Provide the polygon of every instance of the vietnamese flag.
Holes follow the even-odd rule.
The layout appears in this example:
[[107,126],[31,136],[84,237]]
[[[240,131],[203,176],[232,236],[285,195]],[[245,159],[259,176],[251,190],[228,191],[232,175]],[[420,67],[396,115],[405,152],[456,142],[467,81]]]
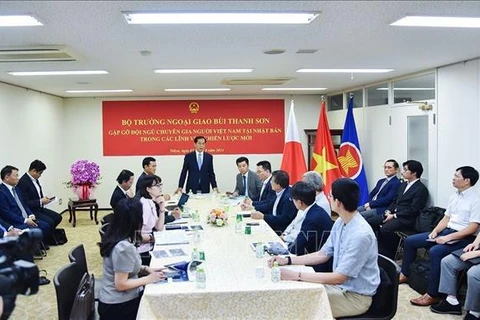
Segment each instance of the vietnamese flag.
[[299,136],[297,124],[294,112],[294,103],[292,99],[290,110],[288,123],[287,127],[286,138],[281,165],[281,170],[286,171],[289,176],[289,182],[291,186],[296,182],[302,180],[302,176],[307,170],[306,164],[302,147]]
[[311,170],[319,172],[322,176],[324,185],[324,191],[327,196],[330,192],[332,183],[337,179],[342,177],[342,176],[336,154],[331,137],[326,111],[325,101],[322,101],[319,121],[317,129],[317,133],[315,142],[311,164]]

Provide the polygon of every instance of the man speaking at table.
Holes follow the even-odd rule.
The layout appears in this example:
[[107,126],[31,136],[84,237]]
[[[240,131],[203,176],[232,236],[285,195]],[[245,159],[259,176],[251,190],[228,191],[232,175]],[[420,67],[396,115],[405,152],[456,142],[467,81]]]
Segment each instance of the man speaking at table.
[[[210,193],[210,184],[214,191],[218,192],[216,179],[213,166],[213,156],[205,151],[206,142],[206,138],[202,136],[196,136],[194,140],[195,151],[189,153],[185,155],[182,169],[179,180],[178,188],[176,193],[181,193],[186,180],[187,180],[186,189],[187,194],[191,190],[194,194],[199,191],[202,193]],[[188,172],[188,178],[186,177]]]

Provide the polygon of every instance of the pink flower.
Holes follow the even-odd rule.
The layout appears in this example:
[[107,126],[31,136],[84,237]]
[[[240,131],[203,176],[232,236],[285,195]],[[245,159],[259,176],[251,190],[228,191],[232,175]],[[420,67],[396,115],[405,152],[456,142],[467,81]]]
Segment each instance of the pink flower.
[[76,187],[86,185],[91,187],[96,185],[99,183],[100,173],[100,169],[97,163],[91,162],[87,160],[79,160],[72,164],[70,172],[72,176],[71,182],[70,183],[72,187]]

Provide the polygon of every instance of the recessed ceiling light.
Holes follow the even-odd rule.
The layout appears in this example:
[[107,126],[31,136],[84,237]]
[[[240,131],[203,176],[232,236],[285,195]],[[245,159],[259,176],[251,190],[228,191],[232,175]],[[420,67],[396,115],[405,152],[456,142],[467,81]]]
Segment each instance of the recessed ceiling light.
[[80,71],[40,71],[18,72],[8,72],[8,74],[15,76],[35,76],[56,75],[99,75],[108,74],[108,72],[104,70],[84,70]]
[[131,92],[134,90],[130,89],[106,89],[104,90],[101,89],[97,90],[67,90],[64,92],[69,93],[122,93]]
[[253,69],[158,69],[154,70],[155,73],[166,74],[187,73],[248,73],[253,71]]
[[6,15],[4,16],[0,16],[0,27],[9,27],[28,26],[42,26],[43,24],[33,17],[29,15]]
[[272,50],[267,50],[262,53],[269,55],[273,55],[282,54],[286,52],[286,50],[284,49],[270,49]]
[[326,88],[263,88],[260,90],[267,91],[320,91],[328,89]]
[[304,73],[385,73],[393,71],[395,69],[300,69],[295,72]]
[[269,12],[255,13],[141,13],[123,12],[125,18],[129,24],[307,24],[314,20],[319,14],[318,12],[312,13],[273,13]]
[[164,89],[164,91],[169,92],[200,92],[217,91],[229,91],[232,89],[228,88],[204,88],[202,89]]
[[449,27],[472,28],[480,28],[480,18],[476,17],[449,17],[427,16],[407,16],[403,18],[398,20],[391,24],[393,26],[408,26],[431,27]]

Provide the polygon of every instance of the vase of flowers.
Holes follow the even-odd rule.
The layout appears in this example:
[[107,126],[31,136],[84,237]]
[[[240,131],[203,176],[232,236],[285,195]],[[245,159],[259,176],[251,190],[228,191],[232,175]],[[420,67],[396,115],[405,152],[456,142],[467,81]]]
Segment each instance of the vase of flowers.
[[79,160],[72,164],[70,171],[71,175],[71,180],[66,183],[67,187],[70,187],[80,200],[91,199],[94,188],[100,183],[100,170],[99,165],[94,162],[90,162],[87,160]]
[[210,213],[208,218],[208,222],[215,225],[220,227],[225,225],[227,223],[228,217],[224,210],[219,208],[214,208],[216,209],[212,209]]

